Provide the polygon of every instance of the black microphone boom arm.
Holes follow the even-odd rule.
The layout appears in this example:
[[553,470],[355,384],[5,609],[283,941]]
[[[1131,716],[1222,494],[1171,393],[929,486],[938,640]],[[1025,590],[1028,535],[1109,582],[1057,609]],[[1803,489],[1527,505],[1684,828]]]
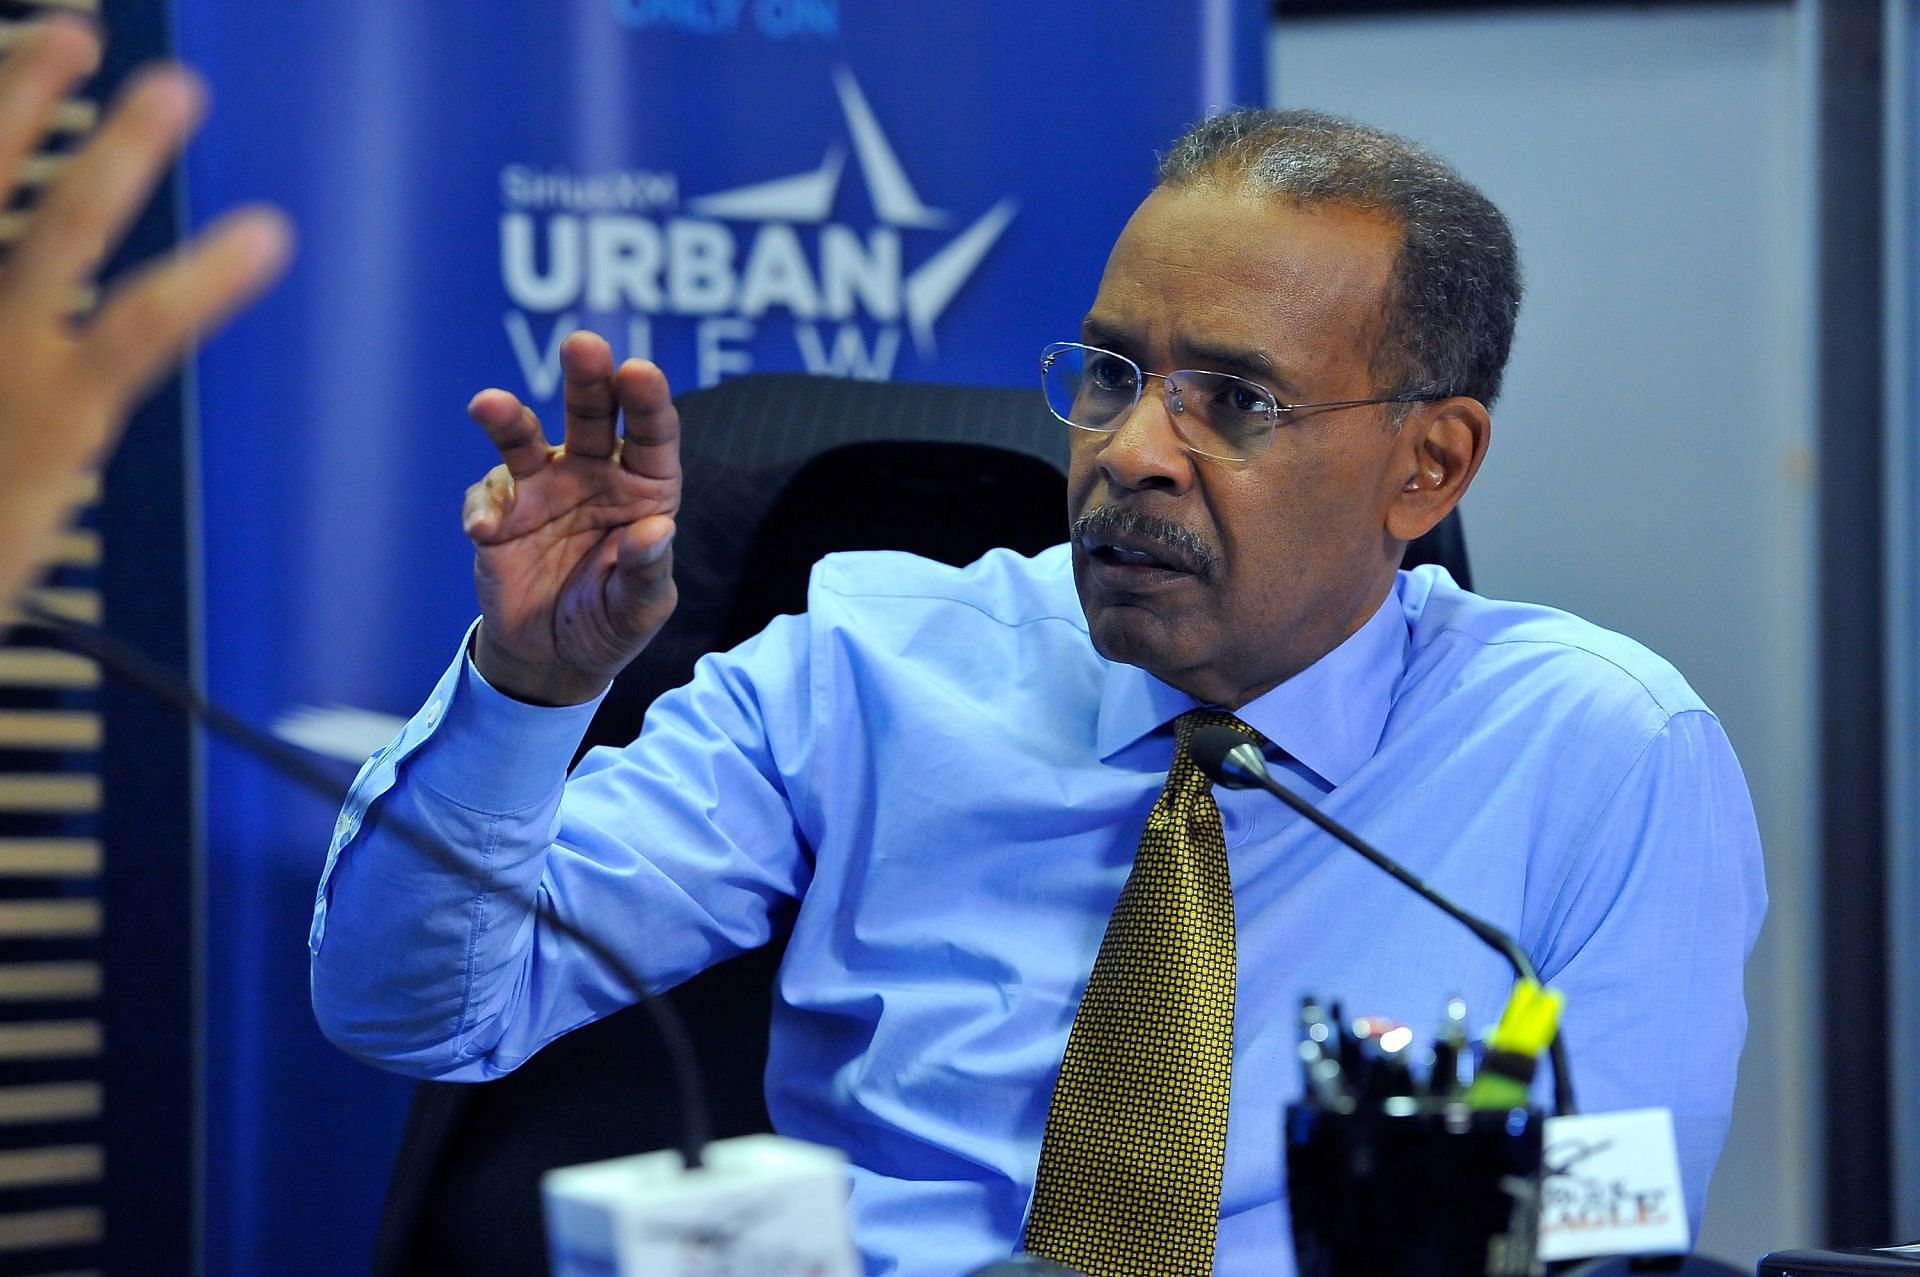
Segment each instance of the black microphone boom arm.
[[[1314,805],[1271,778],[1259,746],[1234,727],[1215,725],[1196,730],[1190,745],[1193,758],[1204,773],[1217,784],[1236,789],[1261,788],[1460,923],[1506,959],[1519,977],[1539,985],[1538,971],[1524,950],[1505,931],[1466,911]],[[1554,1077],[1555,1112],[1563,1116],[1576,1112],[1573,1086],[1562,1035],[1556,1033],[1549,1048]]]

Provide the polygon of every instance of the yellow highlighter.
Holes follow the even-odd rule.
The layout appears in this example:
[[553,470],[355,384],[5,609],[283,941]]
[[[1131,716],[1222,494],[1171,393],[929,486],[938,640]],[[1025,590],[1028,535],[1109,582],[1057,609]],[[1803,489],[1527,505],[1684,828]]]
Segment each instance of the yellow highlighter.
[[1497,1025],[1488,1038],[1486,1055],[1464,1099],[1468,1106],[1477,1109],[1519,1108],[1527,1105],[1530,1085],[1540,1056],[1548,1050],[1557,1033],[1565,996],[1530,979],[1517,981]]

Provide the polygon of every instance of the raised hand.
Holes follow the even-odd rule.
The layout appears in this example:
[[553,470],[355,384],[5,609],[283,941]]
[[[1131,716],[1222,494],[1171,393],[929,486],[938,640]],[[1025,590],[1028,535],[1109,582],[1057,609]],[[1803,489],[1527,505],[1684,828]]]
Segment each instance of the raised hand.
[[[73,304],[201,115],[204,94],[196,78],[180,67],[159,67],[143,74],[126,89],[100,127],[40,199],[21,236],[0,264],[0,608],[9,602],[43,560],[82,492],[82,478],[109,450],[134,405],[204,329],[253,296],[277,275],[288,253],[291,232],[280,214],[257,208],[229,215],[177,255],[150,265],[120,285],[89,320],[73,321]],[[0,65],[0,207],[4,207],[62,98],[99,63],[100,47],[91,29],[75,19],[54,19],[34,28]]]
[[467,492],[462,525],[476,548],[476,584],[483,618],[473,651],[476,667],[492,686],[520,699],[554,706],[591,700],[654,637],[676,604],[670,547],[681,496],[678,420],[664,375],[655,365],[632,359],[615,369],[608,343],[593,333],[576,332],[561,345],[565,421],[563,445],[550,445],[534,413],[504,389],[483,390],[469,405],[469,415],[486,430],[503,461]]

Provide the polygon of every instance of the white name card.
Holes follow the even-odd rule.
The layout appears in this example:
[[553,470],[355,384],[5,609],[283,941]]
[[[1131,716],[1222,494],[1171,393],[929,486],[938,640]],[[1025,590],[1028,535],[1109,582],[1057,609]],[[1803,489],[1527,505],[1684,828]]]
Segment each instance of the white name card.
[[1671,1114],[1665,1108],[1549,1118],[1544,1133],[1540,1258],[1548,1262],[1621,1254],[1651,1255],[1683,1253],[1690,1248],[1690,1233]]

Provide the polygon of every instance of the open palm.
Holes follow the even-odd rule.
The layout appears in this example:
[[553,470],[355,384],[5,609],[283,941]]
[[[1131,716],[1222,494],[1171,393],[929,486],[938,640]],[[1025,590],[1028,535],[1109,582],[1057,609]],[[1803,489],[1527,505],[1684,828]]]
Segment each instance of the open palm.
[[524,700],[565,705],[592,699],[660,630],[675,606],[670,547],[681,497],[678,422],[665,378],[656,366],[633,359],[615,369],[606,341],[581,331],[561,345],[565,422],[564,444],[550,445],[536,416],[508,391],[492,389],[475,396],[468,411],[501,453],[502,463],[468,491],[462,524],[476,548],[476,583],[483,619],[473,654],[478,669],[494,687]]

